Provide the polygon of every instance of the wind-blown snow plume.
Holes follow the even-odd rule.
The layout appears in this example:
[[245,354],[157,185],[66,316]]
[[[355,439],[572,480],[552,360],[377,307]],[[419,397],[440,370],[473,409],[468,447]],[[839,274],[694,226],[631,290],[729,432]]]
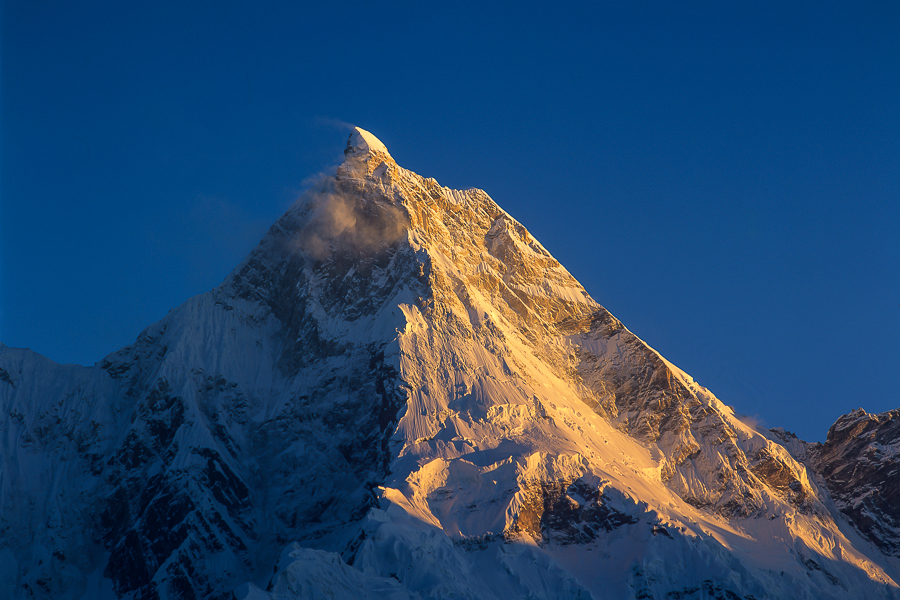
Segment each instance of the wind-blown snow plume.
[[340,119],[326,116],[319,116],[314,119],[314,123],[319,126],[336,128],[344,131],[348,131],[352,132],[354,129],[354,125]]
[[408,219],[401,209],[387,204],[369,201],[338,189],[333,178],[324,178],[311,188],[302,200],[308,202],[311,211],[308,222],[296,235],[293,241],[295,247],[316,260],[324,261],[337,252],[341,254],[371,254],[393,243],[402,237],[408,226]]

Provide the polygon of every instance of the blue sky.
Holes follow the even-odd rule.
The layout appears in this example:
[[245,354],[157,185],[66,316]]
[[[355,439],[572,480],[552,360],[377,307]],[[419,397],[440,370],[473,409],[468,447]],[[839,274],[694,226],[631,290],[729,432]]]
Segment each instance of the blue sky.
[[626,326],[740,412],[820,441],[835,418],[859,406],[873,413],[900,407],[898,335],[900,328],[900,4],[896,2],[752,2],[517,4],[420,3],[178,2],[131,3],[3,0],[0,17],[0,342],[37,351],[57,361],[91,364],[125,344],[183,300],[217,286],[297,196],[308,178],[339,163],[347,133],[335,123],[350,122],[377,134],[400,164],[452,188],[481,187],[531,231]]

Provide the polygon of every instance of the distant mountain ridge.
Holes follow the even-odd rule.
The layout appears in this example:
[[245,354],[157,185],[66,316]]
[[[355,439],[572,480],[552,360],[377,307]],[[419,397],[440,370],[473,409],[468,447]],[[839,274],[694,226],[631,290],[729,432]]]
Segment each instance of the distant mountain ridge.
[[641,340],[605,309],[517,222],[481,190],[452,190],[400,167],[376,136],[356,127],[335,176],[323,178],[278,220],[251,254],[214,290],[190,299],[93,367],[58,365],[30,351],[0,346],[0,408],[3,412],[0,484],[0,598],[379,598],[848,598],[900,598],[900,496],[897,485],[898,410],[874,416],[858,410],[836,421],[824,444],[808,444],[784,431],[755,428]]
[[839,418],[829,430],[825,443],[807,443],[782,430],[774,431],[794,454],[823,479],[837,507],[856,529],[888,555],[895,557],[900,556],[900,467],[897,454],[900,449],[900,410],[893,410],[878,414],[870,414],[859,408]]

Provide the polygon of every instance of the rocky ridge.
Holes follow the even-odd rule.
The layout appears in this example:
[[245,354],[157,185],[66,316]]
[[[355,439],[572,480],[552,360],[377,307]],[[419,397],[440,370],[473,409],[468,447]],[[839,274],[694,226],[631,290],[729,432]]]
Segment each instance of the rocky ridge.
[[839,418],[829,430],[825,443],[806,443],[780,428],[773,432],[797,458],[809,466],[823,482],[836,506],[857,531],[890,556],[900,556],[900,456],[900,409],[872,415],[859,408]]

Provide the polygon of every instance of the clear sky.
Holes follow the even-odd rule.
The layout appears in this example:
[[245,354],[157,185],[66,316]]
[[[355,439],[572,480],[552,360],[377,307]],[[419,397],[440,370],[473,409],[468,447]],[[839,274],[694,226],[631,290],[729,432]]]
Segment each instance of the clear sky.
[[357,124],[378,136],[401,165],[453,188],[481,187],[522,223],[626,326],[740,412],[820,441],[835,418],[859,406],[874,413],[900,407],[900,2],[890,1],[493,3],[473,2],[151,2],[3,0],[0,15],[0,342],[32,349],[57,361],[91,364],[127,343],[185,299],[216,287],[298,195],[309,177],[337,165],[348,133],[339,123]]

